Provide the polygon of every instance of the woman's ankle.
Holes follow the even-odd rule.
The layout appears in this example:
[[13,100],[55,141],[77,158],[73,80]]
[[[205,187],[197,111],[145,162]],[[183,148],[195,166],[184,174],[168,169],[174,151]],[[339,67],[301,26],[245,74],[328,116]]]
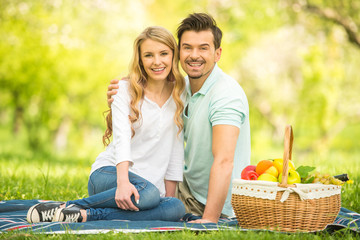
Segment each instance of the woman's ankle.
[[85,209],[81,209],[80,211],[82,218],[82,222],[86,222],[87,220],[87,213]]

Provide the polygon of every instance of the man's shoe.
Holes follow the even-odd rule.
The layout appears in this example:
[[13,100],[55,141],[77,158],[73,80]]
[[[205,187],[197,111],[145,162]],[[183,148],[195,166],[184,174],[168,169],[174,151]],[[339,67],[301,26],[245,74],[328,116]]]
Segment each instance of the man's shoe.
[[59,209],[55,212],[53,220],[53,222],[80,222],[84,219],[82,218],[80,210],[83,209],[79,206],[74,204],[72,204],[68,206],[69,207]]
[[63,202],[46,202],[42,203],[39,203],[35,205],[34,205],[28,210],[27,215],[27,221],[30,223],[47,222],[51,222],[53,219],[55,211],[59,209],[61,205],[65,203]]

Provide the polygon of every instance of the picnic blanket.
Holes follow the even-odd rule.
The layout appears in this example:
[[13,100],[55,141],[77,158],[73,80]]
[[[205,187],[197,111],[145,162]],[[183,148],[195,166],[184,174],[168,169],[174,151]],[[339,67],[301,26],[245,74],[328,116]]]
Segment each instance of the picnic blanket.
[[[236,218],[221,218],[217,224],[212,223],[202,224],[198,224],[188,223],[188,221],[200,218],[191,214],[187,214],[183,217],[184,221],[180,222],[154,221],[138,221],[116,220],[107,220],[91,221],[83,223],[48,222],[31,224],[26,221],[26,217],[27,211],[31,206],[40,202],[44,202],[46,200],[9,200],[7,201],[0,201],[0,233],[9,231],[30,232],[48,234],[62,234],[66,233],[83,234],[91,234],[113,232],[133,233],[144,232],[178,231],[185,229],[195,231],[211,231],[228,230],[247,231],[247,229],[243,229],[238,226]],[[326,230],[331,232],[346,228],[356,232],[360,232],[360,214],[354,212],[342,207],[340,212],[334,223],[327,226]]]
[[183,229],[198,231],[205,231],[225,229],[237,229],[237,223],[236,218],[221,218],[218,224],[211,223],[205,224],[194,224],[186,223],[186,220],[190,221],[201,217],[198,217],[190,214],[184,215],[185,221],[181,222],[155,221],[139,221],[117,220],[107,220],[91,221],[83,223],[48,222],[37,223],[33,224],[27,223],[26,216],[28,210],[31,206],[40,202],[45,202],[45,200],[11,200],[7,201],[0,201],[0,233],[10,231],[31,232],[48,234],[52,233],[61,234],[67,233],[82,234],[91,234],[113,232],[133,233],[144,232],[178,231]]

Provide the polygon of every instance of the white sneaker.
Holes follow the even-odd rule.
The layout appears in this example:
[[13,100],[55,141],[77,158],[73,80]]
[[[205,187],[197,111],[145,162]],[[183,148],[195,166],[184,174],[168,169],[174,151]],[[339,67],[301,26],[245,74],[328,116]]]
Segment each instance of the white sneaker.
[[80,210],[83,209],[79,206],[74,204],[72,204],[65,208],[59,208],[55,213],[53,218],[53,222],[80,222],[84,219],[82,218]]
[[27,215],[27,221],[30,223],[47,222],[51,222],[53,219],[55,211],[59,209],[61,205],[65,203],[63,202],[46,202],[42,203],[39,203],[35,205],[34,205],[28,210]]

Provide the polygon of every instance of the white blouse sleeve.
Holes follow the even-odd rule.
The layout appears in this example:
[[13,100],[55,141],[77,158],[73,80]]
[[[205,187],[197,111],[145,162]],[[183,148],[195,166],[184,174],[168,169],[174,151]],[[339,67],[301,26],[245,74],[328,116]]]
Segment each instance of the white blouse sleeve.
[[181,132],[174,140],[174,142],[170,159],[167,170],[165,176],[165,180],[176,181],[180,182],[183,180],[183,176],[184,156],[184,141],[183,132]]
[[124,81],[120,81],[119,86],[118,93],[113,97],[114,101],[111,105],[112,115],[113,139],[113,143],[115,150],[115,161],[116,165],[121,162],[130,161],[131,165],[133,164],[131,157],[131,124],[129,119],[130,109],[130,97],[128,91],[128,82]]

